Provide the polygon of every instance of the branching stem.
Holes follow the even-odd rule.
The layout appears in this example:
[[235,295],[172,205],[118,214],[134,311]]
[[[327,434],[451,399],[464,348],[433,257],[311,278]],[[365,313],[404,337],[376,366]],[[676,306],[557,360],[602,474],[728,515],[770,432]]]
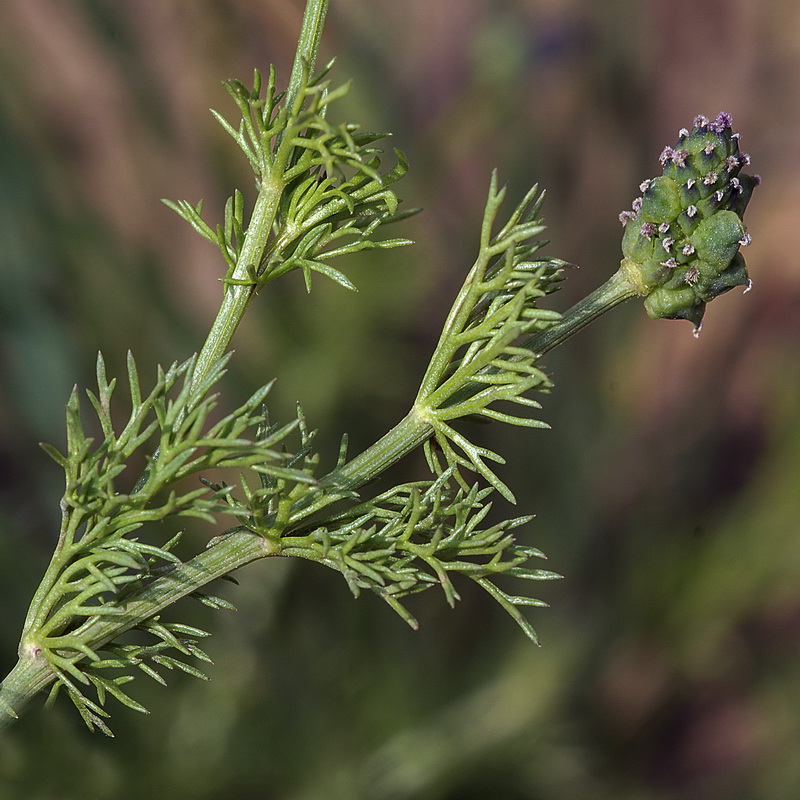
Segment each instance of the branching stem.
[[[125,602],[123,615],[89,618],[80,632],[82,640],[95,649],[163,609],[233,570],[265,557],[278,555],[280,548],[273,538],[242,532],[226,536],[202,553],[129,596]],[[352,491],[374,480],[389,467],[430,438],[434,429],[416,407],[370,448],[321,479],[319,489],[298,504],[291,514],[291,522],[296,524],[337,500],[337,489]],[[603,285],[569,309],[555,325],[528,338],[524,345],[540,354],[549,351],[612,308],[637,294],[628,276],[621,269]],[[12,722],[31,698],[53,681],[55,677],[46,660],[37,653],[34,644],[23,639],[20,648],[19,661],[0,686],[0,728]],[[227,321],[218,325],[218,337],[226,336],[226,348],[238,321],[233,310],[225,313],[226,303],[218,316]],[[210,337],[204,352],[215,353],[216,342]],[[227,300],[228,294],[241,287],[230,286],[225,294]]]
[[[509,355],[502,348],[472,373],[456,373],[441,383],[457,352],[466,345],[467,356],[498,332],[490,326],[476,334],[469,327],[469,318],[478,299],[488,292],[501,293],[506,273],[495,288],[485,277],[492,260],[507,251],[507,272],[520,281],[513,257],[524,240],[539,232],[538,223],[513,220],[491,244],[491,222],[504,193],[493,184],[491,213],[486,218],[482,239],[482,255],[474,269],[480,279],[474,288],[468,281],[446,326],[457,330],[434,363],[410,412],[375,444],[320,479],[312,491],[287,499],[287,511],[278,527],[274,512],[259,533],[236,529],[187,562],[174,564],[127,594],[120,594],[113,614],[98,611],[83,612],[82,623],[67,631],[70,639],[81,643],[64,648],[71,666],[86,658],[97,658],[96,651],[122,634],[159,614],[161,610],[236,569],[257,560],[281,554],[281,535],[299,529],[314,515],[379,477],[382,473],[433,436],[432,408],[451,408],[484,392],[487,384],[480,379],[519,366],[520,348]],[[254,277],[269,256],[270,238],[280,210],[295,143],[280,133],[275,140],[268,164],[264,164],[259,191],[236,264],[225,285],[221,306],[199,355],[187,391],[191,394],[203,385],[230,348],[231,341],[257,289]],[[0,686],[0,729],[15,719],[30,699],[58,677],[36,637],[46,613],[38,607],[59,572],[53,564],[37,595],[19,647],[19,661]],[[520,346],[539,356],[560,344],[613,307],[638,294],[635,281],[622,268],[602,286],[574,306],[557,321],[522,339]],[[296,111],[305,82],[315,65],[329,0],[308,0],[297,52],[284,105]],[[520,329],[499,327],[504,336],[510,329],[508,346],[521,335]],[[521,601],[496,592],[506,607],[512,608]],[[506,306],[497,301],[498,325],[505,319]],[[509,305],[508,318],[518,324],[519,310]],[[109,593],[116,592],[116,584],[110,584]]]
[[[276,553],[268,538],[244,533],[226,537],[223,543],[207,550],[128,598],[123,615],[91,617],[84,625],[88,630],[80,631],[93,646],[100,646],[181,598],[242,565]],[[236,269],[226,286],[221,306],[198,358],[192,385],[202,385],[207,375],[225,354],[254,294],[254,285],[247,281],[248,270],[261,265],[284,187],[282,173],[286,169],[292,148],[282,145],[279,138],[272,174],[264,175]],[[16,719],[23,705],[56,678],[48,662],[24,634],[19,649],[19,662],[0,685],[0,729]],[[286,108],[292,108],[302,87],[304,72],[314,70],[329,0],[308,0],[286,99]],[[38,608],[37,599],[49,590],[57,570],[55,564],[51,564],[52,579],[48,573],[31,608]],[[24,630],[30,629],[31,619]]]
[[[352,491],[374,480],[393,464],[425,442],[433,434],[433,428],[415,406],[402,420],[369,448],[323,478],[320,483],[320,492],[315,494],[296,511],[294,520],[305,518],[335,501],[329,490],[334,487]],[[566,311],[558,323],[529,337],[524,343],[525,347],[541,355],[549,351],[616,306],[636,296],[636,292],[627,274],[621,268],[600,287]]]

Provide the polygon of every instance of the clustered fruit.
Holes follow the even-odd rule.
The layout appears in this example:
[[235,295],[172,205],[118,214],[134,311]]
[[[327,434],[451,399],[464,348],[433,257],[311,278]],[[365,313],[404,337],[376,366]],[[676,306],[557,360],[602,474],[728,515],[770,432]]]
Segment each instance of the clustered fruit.
[[731,131],[731,115],[722,112],[713,120],[698,115],[691,131],[681,129],[676,147],[665,147],[660,157],[664,173],[639,185],[642,195],[634,200],[632,210],[622,212],[620,219],[625,228],[622,241],[623,267],[644,299],[646,311],[651,318],[688,319],[699,329],[706,305],[712,299],[736,286],[751,286],[740,247],[751,241],[742,219],[753,190],[761,178],[741,173],[751,158],[739,150],[739,134]]

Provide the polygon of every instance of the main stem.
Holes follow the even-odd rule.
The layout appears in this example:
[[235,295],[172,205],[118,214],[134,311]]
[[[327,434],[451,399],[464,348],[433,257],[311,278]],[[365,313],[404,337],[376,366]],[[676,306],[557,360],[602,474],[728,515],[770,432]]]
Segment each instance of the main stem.
[[[235,569],[262,558],[279,554],[280,547],[270,539],[248,533],[237,533],[224,538],[202,553],[127,597],[124,615],[98,618],[85,622],[85,640],[91,648],[96,649],[166,607]],[[293,522],[298,523],[333,502],[331,489],[354,490],[378,477],[390,466],[425,442],[432,434],[432,427],[412,408],[408,415],[372,446],[341,467],[320,480],[320,490],[295,510]],[[621,269],[603,285],[569,309],[556,324],[529,337],[524,345],[540,355],[552,349],[612,308],[638,293],[627,275]],[[19,661],[0,686],[0,728],[11,723],[30,699],[55,679],[46,660],[23,640],[20,648]]]
[[[129,596],[121,604],[122,614],[90,618],[77,632],[94,650],[134,627],[188,594],[246,564],[278,553],[278,548],[273,540],[256,534],[241,532],[226,537],[224,547],[212,547]],[[31,699],[55,679],[49,663],[32,642],[23,637],[17,664],[0,686],[0,729],[12,723]],[[84,656],[76,656],[75,661],[81,660]]]

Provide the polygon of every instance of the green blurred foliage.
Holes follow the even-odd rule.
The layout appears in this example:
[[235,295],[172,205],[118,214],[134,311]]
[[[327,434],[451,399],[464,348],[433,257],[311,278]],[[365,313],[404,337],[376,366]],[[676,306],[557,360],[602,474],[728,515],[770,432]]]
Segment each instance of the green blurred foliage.
[[[273,414],[284,420],[300,400],[331,461],[342,431],[361,449],[405,413],[451,298],[472,260],[490,171],[496,166],[517,200],[535,180],[546,188],[551,254],[580,264],[553,304],[562,309],[606,278],[620,260],[618,211],[628,207],[640,181],[656,173],[658,152],[698,113],[730,112],[763,182],[748,212],[753,293],[714,302],[699,342],[688,324],[650,321],[631,303],[546,358],[557,384],[544,408],[551,432],[489,430],[493,446],[510,457],[503,475],[535,521],[524,534],[567,579],[541,588],[552,609],[532,612],[545,646],[536,650],[490,600],[467,588],[455,612],[434,595],[416,599],[422,629],[414,634],[373,596],[354,601],[339,578],[315,566],[272,562],[252,566],[221,592],[239,607],[238,614],[183,610],[213,629],[211,684],[175,677],[169,690],[142,682],[135,695],[153,711],[147,719],[120,708],[112,720],[117,739],[89,735],[66,702],[45,713],[38,704],[0,739],[0,798],[274,798],[278,800],[517,800],[700,800],[783,800],[800,795],[800,544],[798,538],[800,455],[796,230],[798,201],[797,132],[800,109],[800,8],[791,3],[549,0],[332,0],[323,55],[338,55],[337,78],[356,78],[344,112],[370,129],[392,130],[413,167],[399,194],[426,212],[403,225],[415,248],[352,259],[358,296],[319,281],[308,298],[298,275],[277,284],[256,301],[236,341],[237,353],[225,387],[234,402],[277,374]],[[35,442],[63,442],[63,407],[73,382],[89,386],[98,348],[119,374],[131,347],[143,373],[199,349],[220,295],[218,255],[157,199],[205,199],[210,217],[234,187],[252,191],[246,166],[206,110],[233,111],[219,82],[274,62],[287,77],[302,11],[301,0],[127,0],[7,0],[0,29],[0,415],[0,669],[10,669],[25,609],[55,541],[60,475]]]

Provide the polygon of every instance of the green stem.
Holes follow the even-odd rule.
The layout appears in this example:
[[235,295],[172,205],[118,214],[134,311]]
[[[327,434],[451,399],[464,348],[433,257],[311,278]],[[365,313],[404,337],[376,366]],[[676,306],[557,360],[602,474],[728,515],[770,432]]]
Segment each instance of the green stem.
[[[375,479],[396,462],[425,442],[433,433],[433,429],[416,403],[412,411],[379,440],[359,455],[321,479],[320,490],[297,508],[292,520],[297,522],[337,500],[331,489],[355,490]],[[606,282],[565,312],[559,322],[528,337],[521,345],[541,355],[552,349],[616,306],[638,295],[635,285],[626,271],[621,267]],[[454,402],[470,396],[477,390],[484,389],[483,385],[468,384],[453,395]]]
[[[434,429],[415,408],[400,423],[364,452],[324,478],[321,482],[331,485],[344,485],[351,490],[374,479],[401,457],[416,448],[432,435]],[[634,297],[637,293],[627,274],[621,268],[604,284],[570,308],[556,324],[527,338],[521,345],[541,355],[562,343],[594,320],[621,303]],[[473,387],[464,387],[466,393]]]
[[[277,555],[280,549],[273,539],[246,532],[238,532],[225,537],[202,553],[130,595],[121,602],[122,614],[91,618],[74,632],[93,649],[98,648],[194,591],[244,565],[266,557]],[[14,721],[30,699],[54,680],[55,676],[46,660],[36,645],[35,634],[23,637],[20,645],[18,663],[0,685],[0,729]],[[84,656],[76,656],[75,661],[82,660]]]
[[277,213],[283,186],[271,181],[264,181],[256,201],[240,256],[231,279],[244,282],[240,284],[229,283],[226,288],[220,308],[198,357],[193,380],[198,383],[206,376],[215,363],[228,352],[233,336],[255,294],[255,285],[246,282],[248,266],[260,264],[267,246],[272,225]]
[[[237,265],[225,290],[221,306],[199,355],[194,380],[200,381],[218,360],[228,352],[231,341],[255,293],[255,286],[249,282],[251,268],[257,268],[262,262],[284,187],[283,175],[290,153],[289,149],[280,147],[281,137],[278,138],[278,149],[284,151],[283,158],[276,158],[272,175],[264,175]],[[318,53],[329,0],[308,0],[304,14],[301,31],[284,104],[290,110],[294,105],[302,85],[304,70],[313,71]]]
[[624,268],[620,267],[606,282],[566,311],[559,322],[552,326],[530,335],[522,342],[522,346],[540,355],[552,350],[589,324],[616,306],[640,294],[630,276]]
[[0,729],[9,725],[17,719],[29,701],[53,681],[55,677],[46,659],[42,657],[38,658],[26,658],[20,657],[17,663],[0,686]]
[[303,81],[304,71],[307,67],[309,73],[313,73],[319,50],[329,0],[308,0],[305,11],[297,49],[286,94],[286,108],[292,108]]
[[74,633],[99,646],[112,640],[123,632],[150,618],[164,608],[213,581],[244,565],[263,558],[278,555],[281,550],[275,539],[245,531],[240,531],[226,536],[196,556],[126,597],[121,604],[124,614],[109,616],[99,616],[89,620]]
[[415,406],[405,417],[372,446],[337,469],[322,478],[319,483],[319,489],[299,502],[293,510],[289,521],[294,524],[306,519],[319,510],[339,500],[343,493],[353,491],[369,483],[382,474],[385,470],[425,442],[432,435],[432,428],[418,412]]

